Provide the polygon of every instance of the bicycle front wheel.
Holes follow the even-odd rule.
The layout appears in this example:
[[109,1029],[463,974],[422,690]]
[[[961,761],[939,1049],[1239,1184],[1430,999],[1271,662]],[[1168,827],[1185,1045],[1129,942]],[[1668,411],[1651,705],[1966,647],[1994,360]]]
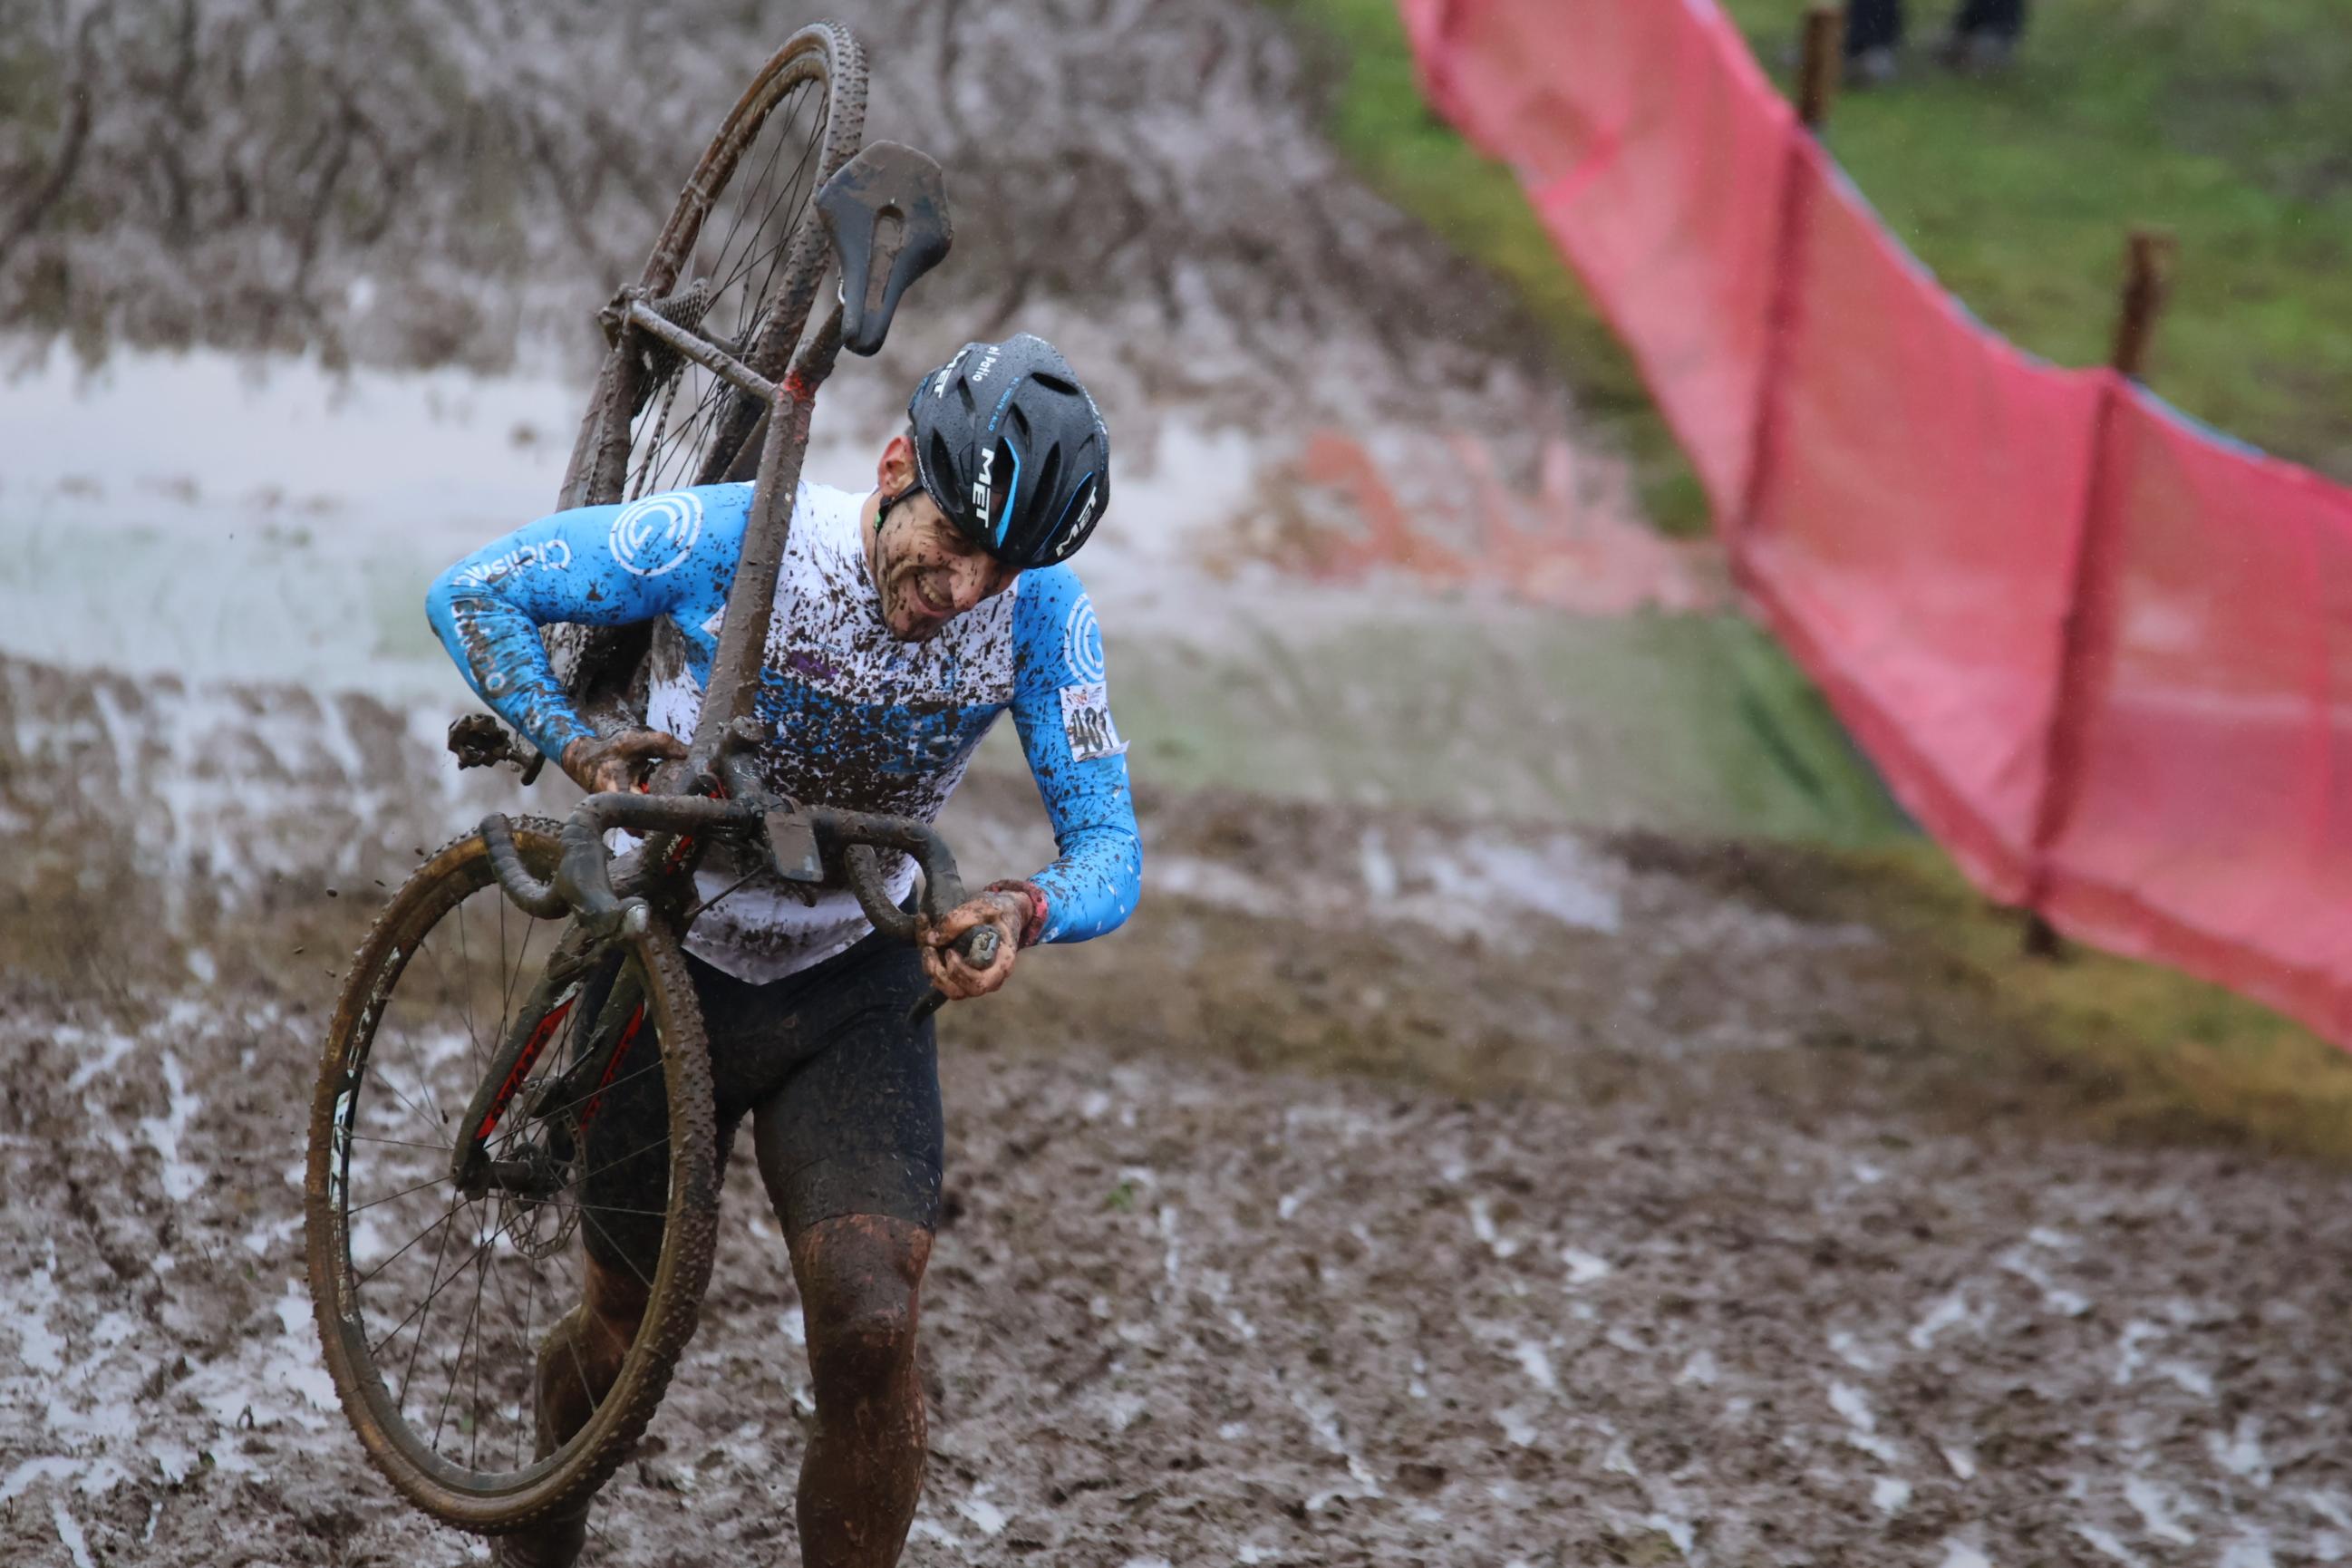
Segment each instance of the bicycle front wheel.
[[[354,959],[327,1035],[313,1107],[306,1195],[310,1279],[324,1354],[347,1413],[372,1458],[404,1496],[437,1519],[479,1534],[509,1531],[582,1503],[621,1462],[649,1420],[692,1330],[712,1263],[718,1203],[714,1114],[706,1041],[689,976],[674,939],[657,923],[542,994],[536,983],[567,940],[566,928],[514,910],[497,886],[483,840],[468,836],[431,857],[394,894]],[[581,1298],[582,1257],[585,1250],[635,1274],[648,1304],[617,1374],[581,1429],[559,1446],[542,1438],[537,1417],[542,1359],[575,1339],[548,1332]],[[556,823],[529,818],[514,824],[517,847],[536,876],[551,875],[559,855]],[[485,1156],[461,1187],[459,1151]]]

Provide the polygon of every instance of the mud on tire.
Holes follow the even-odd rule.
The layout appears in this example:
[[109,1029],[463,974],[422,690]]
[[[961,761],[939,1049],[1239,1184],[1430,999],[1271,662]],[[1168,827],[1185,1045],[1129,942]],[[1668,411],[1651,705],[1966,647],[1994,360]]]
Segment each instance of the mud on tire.
[[[617,1379],[585,1426],[552,1455],[535,1457],[535,1343],[576,1299],[581,1237],[541,1256],[512,1239],[522,1205],[502,1192],[467,1200],[449,1171],[457,1116],[496,1047],[490,1009],[520,1003],[530,989],[535,933],[497,889],[483,841],[469,835],[430,857],[391,899],[356,954],[326,1034],[313,1107],[305,1200],[309,1273],[322,1349],[345,1410],[372,1459],[404,1496],[436,1518],[475,1533],[504,1533],[583,1503],[620,1464],[650,1420],[693,1329],[711,1268],[718,1200],[714,1118],[707,1045],[690,979],[674,940],[657,925],[625,944],[633,976],[641,974],[647,1041],[633,1045],[629,1074],[658,1072],[667,1096],[667,1202],[646,1311]],[[550,875],[558,858],[557,824],[527,817],[514,822],[516,844],[534,874]],[[574,1047],[559,1040],[546,1053],[550,1074]],[[504,973],[478,973],[494,956]],[[415,1218],[441,1216],[411,1237]]]

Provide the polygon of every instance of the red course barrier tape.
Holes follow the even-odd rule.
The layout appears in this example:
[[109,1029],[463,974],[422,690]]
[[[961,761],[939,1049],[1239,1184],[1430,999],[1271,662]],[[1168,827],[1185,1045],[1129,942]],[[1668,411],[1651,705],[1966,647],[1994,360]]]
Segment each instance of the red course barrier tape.
[[1548,231],[1628,348],[1706,489],[1741,587],[1829,698],[1904,803],[1990,896],[2033,908],[2082,941],[2184,968],[2272,1004],[2352,1047],[2352,492],[2196,426],[2114,372],[2063,370],[2030,358],[1978,323],[1889,233],[1768,82],[1733,25],[1709,0],[1402,0],[1425,94],[1475,145],[1514,168]]

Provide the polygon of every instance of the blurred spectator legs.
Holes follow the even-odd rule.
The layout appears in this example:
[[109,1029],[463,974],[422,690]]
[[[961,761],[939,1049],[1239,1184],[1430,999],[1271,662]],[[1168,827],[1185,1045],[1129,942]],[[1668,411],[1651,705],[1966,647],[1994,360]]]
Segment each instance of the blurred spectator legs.
[[[1939,47],[1938,58],[1949,67],[1973,70],[1997,69],[2009,62],[2025,24],[2026,0],[1960,0],[1953,14],[1948,33]],[[1905,0],[1848,0],[1844,39],[1845,79],[1849,85],[1869,86],[1885,83],[1895,76],[1906,27]]]
[[1942,54],[1947,64],[1968,69],[1994,69],[2008,65],[2025,24],[2025,0],[1963,0],[1956,13]]
[[1895,76],[1906,21],[1903,0],[1851,0],[1846,9],[1846,28],[1844,40],[1845,79],[1849,85],[1867,86],[1884,83]]

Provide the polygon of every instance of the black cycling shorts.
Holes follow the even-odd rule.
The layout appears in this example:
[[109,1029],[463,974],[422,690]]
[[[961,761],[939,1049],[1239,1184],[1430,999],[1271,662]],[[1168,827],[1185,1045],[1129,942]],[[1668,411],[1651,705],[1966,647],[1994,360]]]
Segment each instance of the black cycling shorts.
[[[759,1170],[787,1237],[844,1214],[881,1215],[935,1229],[942,1180],[943,1125],[933,1023],[908,1026],[908,1013],[929,987],[914,947],[875,933],[820,964],[766,984],[750,984],[688,954],[709,1042],[718,1121],[718,1158],[722,1173],[737,1126],[750,1112]],[[634,1270],[649,1282],[658,1257],[667,1181],[666,1089],[660,1072],[623,1073],[588,1126],[583,1229],[589,1252],[609,1268]]]

